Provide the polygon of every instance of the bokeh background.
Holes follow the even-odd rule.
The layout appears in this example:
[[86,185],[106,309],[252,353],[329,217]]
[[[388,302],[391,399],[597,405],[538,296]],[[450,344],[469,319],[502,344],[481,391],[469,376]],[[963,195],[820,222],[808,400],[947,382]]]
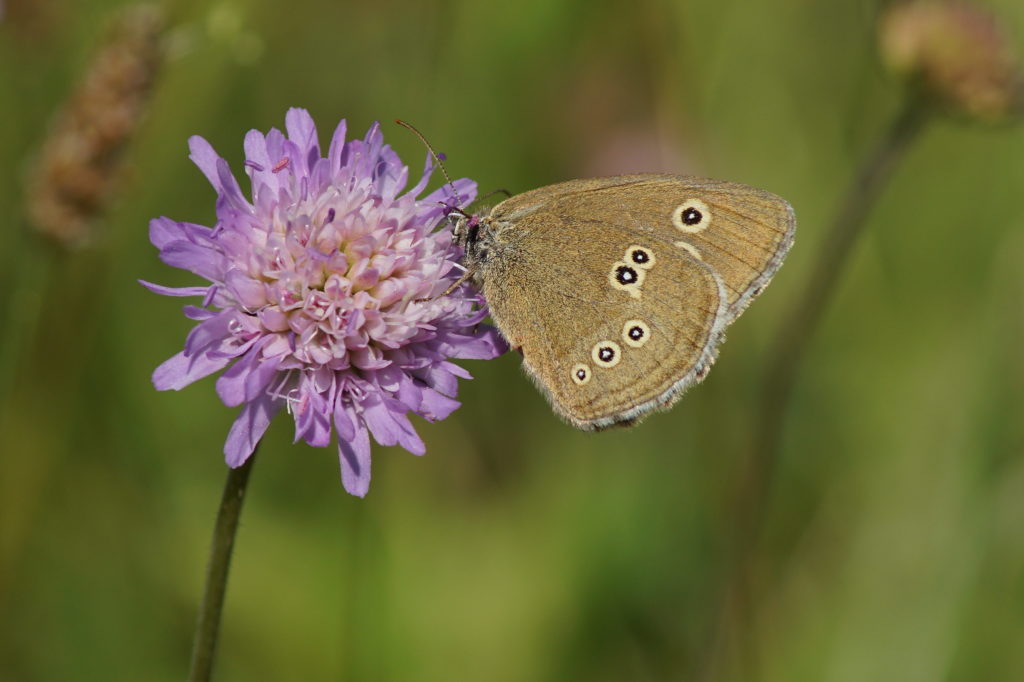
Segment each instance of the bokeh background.
[[[804,361],[783,428],[781,458],[756,510],[757,534],[740,532],[745,453],[771,341],[805,281],[840,195],[901,101],[903,87],[880,66],[874,37],[877,3],[855,0],[554,1],[193,1],[166,2],[168,55],[106,208],[82,248],[58,249],[34,231],[26,209],[28,177],[54,117],[102,44],[112,14],[127,3],[110,0],[8,0],[0,27],[0,341],[0,680],[182,680],[185,674],[212,524],[226,472],[220,449],[235,412],[219,404],[210,378],[179,393],[156,393],[148,379],[154,367],[179,350],[189,326],[177,301],[148,293],[137,278],[185,287],[197,278],[162,265],[147,238],[147,220],[158,215],[210,224],[215,194],[186,157],[189,135],[206,136],[239,171],[245,130],[281,126],[288,106],[308,107],[326,140],[340,117],[356,135],[380,119],[387,139],[416,170],[425,151],[393,118],[412,121],[447,155],[450,173],[516,192],[574,177],[651,170],[697,173],[762,186],[791,200],[799,220],[797,244],[769,291],[734,325],[711,377],[673,409],[631,430],[585,435],[559,422],[519,369],[518,356],[465,364],[477,379],[460,387],[464,407],[443,423],[420,426],[428,455],[377,447],[371,493],[360,501],[341,490],[335,451],[291,444],[292,426],[283,418],[270,428],[253,473],[233,565],[216,676],[220,680],[756,680],[1024,680],[1024,150],[1024,128],[939,120],[922,134],[886,187]],[[1018,48],[1024,47],[1024,5],[1017,0],[990,0]]]

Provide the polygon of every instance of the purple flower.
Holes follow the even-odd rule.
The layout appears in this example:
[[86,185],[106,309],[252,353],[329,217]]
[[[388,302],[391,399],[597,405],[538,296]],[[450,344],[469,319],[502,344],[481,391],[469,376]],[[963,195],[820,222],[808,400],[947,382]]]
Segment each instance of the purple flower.
[[157,367],[152,378],[157,390],[178,389],[226,367],[215,387],[225,405],[243,407],[228,435],[224,450],[229,467],[238,467],[251,455],[274,415],[284,408],[295,418],[295,437],[315,446],[328,446],[336,430],[344,488],[354,495],[365,496],[370,480],[370,433],[380,445],[400,445],[417,456],[426,450],[407,416],[411,411],[432,422],[447,417],[459,404],[455,399],[458,377],[471,378],[449,358],[491,359],[506,349],[496,330],[480,324],[487,314],[481,299],[464,288],[440,297],[456,278],[459,253],[447,228],[433,232],[451,206],[462,206],[475,198],[476,183],[468,179],[454,181],[419,200],[433,169],[429,159],[420,182],[403,194],[409,170],[384,141],[376,123],[362,140],[345,141],[345,121],[338,124],[327,155],[322,157],[314,124],[307,111],[291,108],[286,117],[286,136],[274,128],[266,136],[253,129],[245,136],[246,170],[252,185],[252,202],[245,197],[226,163],[203,137],[190,138],[191,158],[218,191],[214,228],[160,218],[150,221],[150,238],[166,264],[188,270],[211,282],[199,287],[171,288],[143,282],[152,291],[168,296],[202,296],[202,307],[185,306],[185,315],[199,323],[188,334],[184,350]]

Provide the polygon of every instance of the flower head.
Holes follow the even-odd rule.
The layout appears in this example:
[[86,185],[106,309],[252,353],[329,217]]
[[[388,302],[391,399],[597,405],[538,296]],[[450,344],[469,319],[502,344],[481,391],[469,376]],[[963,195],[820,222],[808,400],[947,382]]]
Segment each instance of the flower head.
[[979,7],[959,0],[906,0],[889,5],[879,16],[879,46],[883,60],[894,73],[912,80],[927,94],[953,111],[977,120],[992,122],[1004,121],[1020,116],[1024,102],[1024,76],[1011,42],[995,16]]
[[470,376],[450,358],[490,359],[506,349],[496,330],[480,324],[487,312],[479,297],[463,289],[441,297],[455,279],[459,252],[448,229],[434,230],[451,207],[467,204],[475,195],[475,182],[462,178],[420,199],[432,171],[429,161],[420,181],[404,194],[409,170],[383,141],[378,124],[373,125],[363,140],[345,141],[345,121],[337,127],[326,157],[321,154],[314,122],[305,110],[291,108],[286,117],[286,135],[273,128],[266,136],[254,130],[245,136],[246,170],[252,184],[252,201],[245,197],[226,163],[201,136],[190,138],[191,157],[218,192],[214,228],[160,218],[151,221],[150,238],[165,263],[191,271],[211,282],[199,287],[170,288],[143,282],[151,290],[169,296],[202,296],[202,307],[186,306],[185,315],[198,322],[187,337],[184,350],[159,366],[152,377],[157,389],[178,389],[228,366],[215,385],[224,404],[243,407],[225,442],[227,464],[237,468],[250,456],[274,415],[284,408],[295,420],[295,439],[326,447],[337,431],[343,485],[351,494],[366,495],[370,478],[370,434],[381,445],[400,445],[416,455],[426,448],[408,419],[410,411],[432,422],[447,417],[456,407],[457,378]]

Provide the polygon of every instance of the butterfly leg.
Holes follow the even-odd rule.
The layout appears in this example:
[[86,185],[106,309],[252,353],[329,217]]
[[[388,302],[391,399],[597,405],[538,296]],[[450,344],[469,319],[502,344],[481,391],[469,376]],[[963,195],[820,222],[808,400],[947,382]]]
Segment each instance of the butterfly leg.
[[464,273],[443,292],[437,296],[429,298],[417,299],[416,302],[425,302],[434,300],[448,296],[452,293],[472,277],[476,272],[472,269],[467,269]]

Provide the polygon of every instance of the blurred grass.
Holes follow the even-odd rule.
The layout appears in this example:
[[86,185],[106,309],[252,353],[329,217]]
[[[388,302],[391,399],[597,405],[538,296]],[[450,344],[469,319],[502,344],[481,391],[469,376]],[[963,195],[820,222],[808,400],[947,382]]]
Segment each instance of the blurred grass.
[[[0,680],[182,679],[212,522],[225,472],[220,452],[233,412],[219,404],[209,379],[178,394],[152,391],[151,369],[178,350],[188,328],[176,302],[143,291],[136,278],[186,286],[195,278],[161,265],[147,239],[147,221],[158,214],[208,224],[214,193],[187,159],[186,137],[203,134],[238,170],[244,131],[281,125],[288,106],[309,107],[325,138],[339,117],[355,135],[380,118],[389,141],[414,168],[424,157],[418,142],[389,120],[413,121],[448,158],[450,173],[516,192],[558,180],[601,173],[666,169],[718,176],[765,187],[790,199],[801,222],[797,245],[769,292],[734,326],[714,373],[673,410],[632,430],[587,436],[558,423],[510,356],[490,363],[465,363],[478,379],[460,388],[464,407],[446,422],[422,427],[427,457],[377,447],[371,494],[360,502],[341,491],[334,451],[290,445],[291,427],[283,419],[269,430],[252,482],[233,565],[217,679],[608,680],[723,679],[806,680],[1007,680],[1024,678],[1024,355],[1024,204],[1024,131],[940,123],[913,149],[878,206],[805,363],[786,425],[783,458],[764,519],[749,631],[715,644],[732,533],[730,504],[768,339],[805,277],[837,196],[899,100],[898,86],[880,74],[872,41],[874,4],[862,2],[522,2],[506,6],[468,2],[180,2],[169,6],[175,48],[131,157],[124,184],[89,250],[57,255],[26,230],[22,193],[27,165],[118,2],[9,2],[0,31],[1,203],[7,220],[0,234],[0,349]],[[1024,5],[992,1],[1023,48]]]

